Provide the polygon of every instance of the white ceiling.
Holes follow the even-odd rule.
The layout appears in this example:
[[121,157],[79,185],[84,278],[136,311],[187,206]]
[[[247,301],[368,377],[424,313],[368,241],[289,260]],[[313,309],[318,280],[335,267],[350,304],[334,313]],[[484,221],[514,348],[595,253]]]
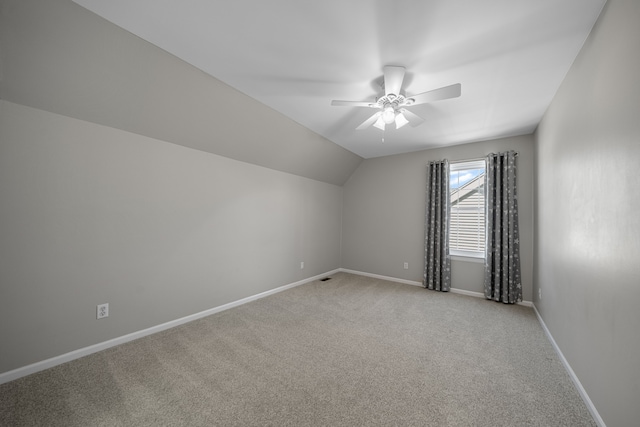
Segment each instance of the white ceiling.
[[[341,146],[365,158],[375,157],[436,147],[531,133],[536,127],[595,22],[606,0],[382,0],[327,0],[317,1],[293,0],[162,0],[73,0],[86,8],[191,64]],[[380,85],[384,65],[399,65],[407,68],[403,89],[409,96],[455,83],[462,83],[462,97],[412,107],[412,111],[427,120],[417,128],[354,130],[374,111],[366,108],[331,107],[331,100],[373,101],[381,92]],[[245,117],[247,126],[251,126],[251,117]]]

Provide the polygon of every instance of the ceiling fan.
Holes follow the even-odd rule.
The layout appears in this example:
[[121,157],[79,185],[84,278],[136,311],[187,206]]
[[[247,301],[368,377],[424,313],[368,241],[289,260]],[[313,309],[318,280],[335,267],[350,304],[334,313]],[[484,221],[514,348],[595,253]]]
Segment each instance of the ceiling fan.
[[399,66],[385,66],[383,86],[385,93],[374,101],[347,101],[333,100],[330,105],[335,106],[366,107],[379,110],[355,129],[362,130],[372,125],[379,129],[384,130],[386,126],[395,123],[396,129],[400,129],[403,125],[409,124],[413,127],[420,125],[424,119],[410,111],[406,107],[418,105],[451,98],[459,97],[461,93],[461,87],[459,83],[407,97],[401,90],[406,68]]

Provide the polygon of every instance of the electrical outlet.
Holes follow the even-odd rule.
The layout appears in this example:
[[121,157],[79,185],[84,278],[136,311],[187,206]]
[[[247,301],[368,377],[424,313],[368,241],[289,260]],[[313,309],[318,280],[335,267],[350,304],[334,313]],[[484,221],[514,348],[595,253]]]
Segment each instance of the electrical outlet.
[[109,304],[107,303],[103,304],[97,305],[97,319],[99,319],[104,318],[109,316]]
[[408,269],[409,268],[409,264],[408,262],[404,262],[404,269]]
[[541,300],[541,288],[539,288],[539,300]]
[[300,262],[300,269],[304,269],[304,262]]

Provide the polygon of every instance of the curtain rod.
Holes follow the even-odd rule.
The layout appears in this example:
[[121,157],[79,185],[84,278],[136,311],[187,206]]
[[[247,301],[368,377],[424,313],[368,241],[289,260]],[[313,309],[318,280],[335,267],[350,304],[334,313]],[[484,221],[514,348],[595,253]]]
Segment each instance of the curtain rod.
[[[478,161],[484,161],[486,160],[486,156],[485,157],[468,159],[460,160],[452,160],[449,162],[450,164],[461,163],[471,162]],[[488,155],[501,154],[499,153],[490,153],[486,155],[488,156]],[[519,153],[518,152],[514,152],[517,157]]]
[[486,157],[481,157],[483,158],[478,158],[459,160],[455,160],[450,161],[450,164],[458,163],[462,163],[478,161],[485,161],[486,159]]

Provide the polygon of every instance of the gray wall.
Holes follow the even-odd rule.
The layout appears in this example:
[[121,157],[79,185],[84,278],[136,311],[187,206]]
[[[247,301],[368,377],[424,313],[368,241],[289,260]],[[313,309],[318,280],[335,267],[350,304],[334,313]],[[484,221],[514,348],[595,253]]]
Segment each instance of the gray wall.
[[342,186],[362,158],[312,132],[268,107],[252,99],[151,44],[101,18],[69,0],[5,0],[0,5],[0,98],[13,102],[140,134],[286,172]]
[[[220,156],[0,100],[0,299],[0,373],[80,348],[176,319],[338,268],[340,253],[342,191],[341,187],[225,158]],[[96,321],[96,304],[110,303],[110,318]]]
[[[640,309],[640,230],[637,168],[640,160],[640,50],[640,3],[634,0],[610,0],[536,132],[536,249],[534,254],[533,136],[509,138],[364,161],[341,189],[341,185],[363,160],[67,0],[4,0],[0,6],[0,216],[0,373],[341,267],[420,282],[422,274],[425,163],[434,159],[464,160],[507,149],[518,150],[524,298],[533,302],[608,426],[635,425],[640,416],[637,398],[640,388]],[[482,292],[482,264],[453,261],[453,287]],[[111,317],[95,321],[95,304],[110,302]],[[250,125],[236,118],[251,116]]]
[[[363,159],[346,150],[68,0],[4,0],[0,4],[0,373],[320,274],[339,267],[343,183]],[[95,305],[110,302],[111,317],[96,321]]]
[[[342,267],[358,271],[421,282],[423,273],[425,196],[426,186],[426,167],[429,161],[447,158],[451,161],[480,158],[491,152],[514,150],[518,152],[518,175],[523,293],[524,301],[532,300],[533,239],[533,177],[534,149],[533,136],[529,135],[475,143],[365,160],[344,185],[343,237],[342,242]],[[475,292],[483,292],[484,264],[453,259],[452,264],[452,287]],[[403,270],[403,262],[409,262],[409,270]]]
[[640,3],[636,0],[609,0],[589,37],[536,131],[537,160],[536,261],[534,292],[536,306],[557,343],[608,426],[636,426],[640,419],[640,184],[638,172],[640,162]]

